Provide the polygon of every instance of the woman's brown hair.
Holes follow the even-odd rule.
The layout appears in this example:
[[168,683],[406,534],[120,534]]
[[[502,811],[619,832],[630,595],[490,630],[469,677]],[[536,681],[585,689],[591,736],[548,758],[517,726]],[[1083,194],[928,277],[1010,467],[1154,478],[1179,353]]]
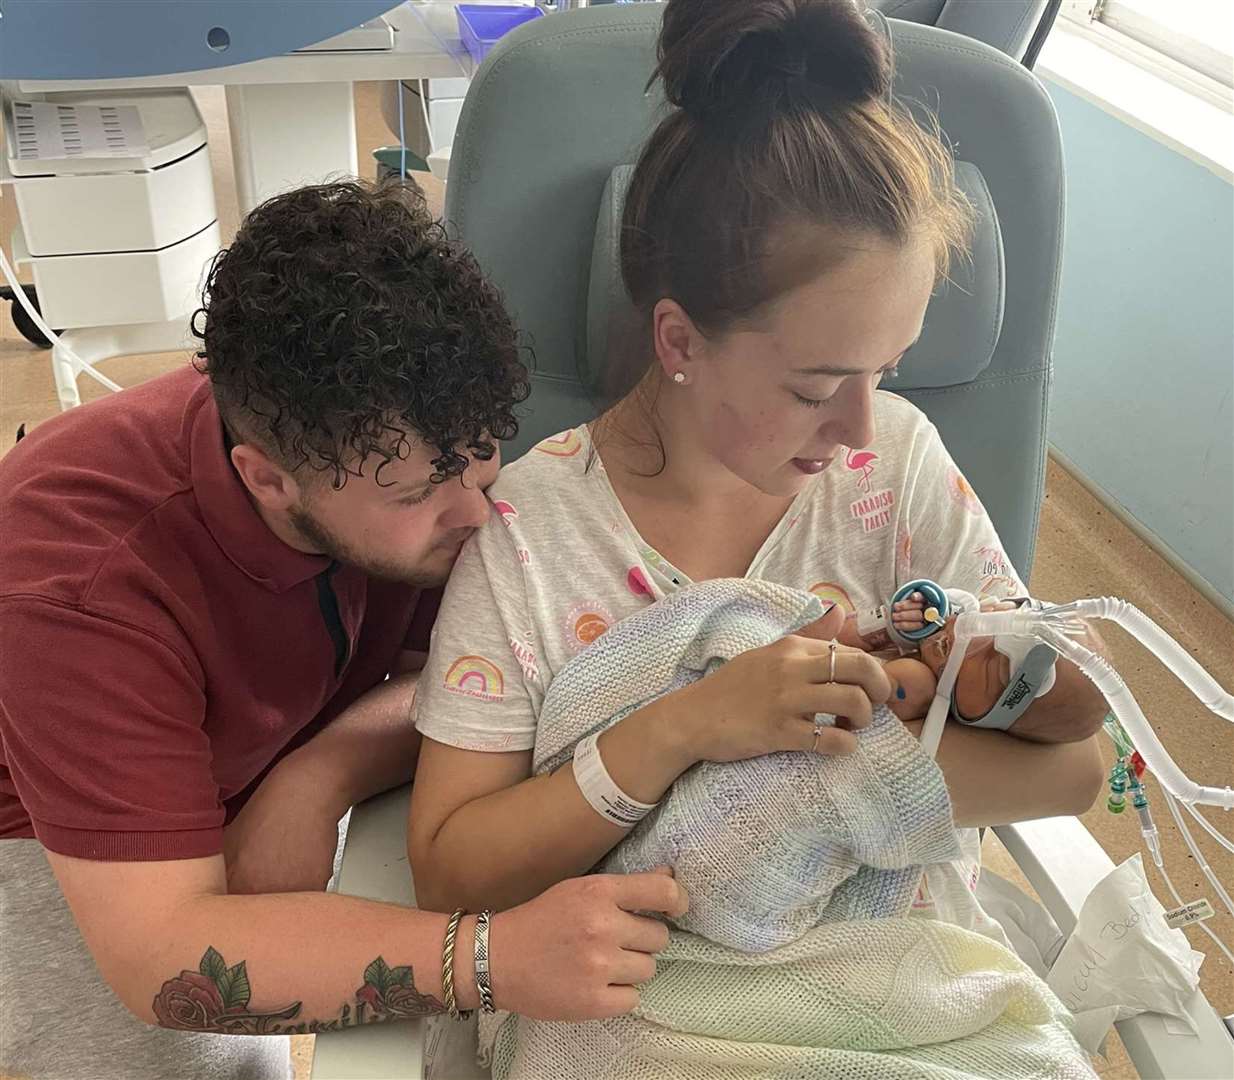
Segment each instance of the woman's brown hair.
[[935,131],[924,130],[906,109],[890,100],[891,65],[888,46],[852,0],[670,0],[664,11],[656,71],[672,109],[646,144],[633,175],[623,211],[621,263],[624,282],[637,307],[647,315],[661,297],[677,300],[704,334],[716,334],[756,317],[770,301],[841,262],[853,244],[871,236],[902,244],[923,235],[935,246],[937,273],[945,275],[950,257],[966,246],[971,210],[955,185],[950,153]]

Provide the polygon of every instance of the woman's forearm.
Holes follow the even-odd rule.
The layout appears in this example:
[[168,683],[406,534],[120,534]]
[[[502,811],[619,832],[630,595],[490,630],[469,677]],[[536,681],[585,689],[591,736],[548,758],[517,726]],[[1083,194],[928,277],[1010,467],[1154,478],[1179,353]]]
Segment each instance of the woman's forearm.
[[[409,846],[418,903],[428,910],[507,908],[522,903],[557,882],[589,871],[629,832],[600,816],[583,797],[569,762],[551,774],[528,778],[507,787],[494,778],[495,791],[461,805],[429,836],[418,808],[432,807],[433,793],[422,788],[413,792]],[[599,745],[603,762],[614,782],[631,797],[647,803],[656,803],[692,761],[685,747],[672,738],[685,727],[681,718],[669,715],[681,706],[679,702],[657,702],[630,715],[601,735]],[[425,752],[435,757],[433,772],[448,780],[452,757],[465,752],[430,743]]]
[[[938,749],[937,761],[944,774],[950,794],[955,822],[958,827],[983,827],[1053,816],[1081,814],[1093,806],[1104,781],[1104,766],[1096,737],[1069,743],[1036,743],[995,731],[969,728],[948,722]],[[919,737],[922,721],[910,721],[905,725]]]

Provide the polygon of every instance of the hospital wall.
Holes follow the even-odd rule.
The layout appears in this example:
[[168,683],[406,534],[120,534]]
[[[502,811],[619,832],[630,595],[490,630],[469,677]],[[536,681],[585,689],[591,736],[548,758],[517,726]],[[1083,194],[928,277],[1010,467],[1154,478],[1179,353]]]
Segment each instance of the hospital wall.
[[1210,587],[1217,600],[1234,604],[1234,188],[1227,180],[1057,84],[1046,83],[1059,115],[1065,148],[1068,198],[1062,289],[1058,313],[1049,439],[1068,465]]

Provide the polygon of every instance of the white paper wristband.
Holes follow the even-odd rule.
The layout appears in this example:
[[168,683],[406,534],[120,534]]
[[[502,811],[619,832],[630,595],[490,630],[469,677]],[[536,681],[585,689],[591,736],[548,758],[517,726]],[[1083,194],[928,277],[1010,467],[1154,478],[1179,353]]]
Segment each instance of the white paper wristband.
[[585,738],[576,745],[573,760],[573,770],[576,781],[585,799],[599,815],[623,828],[631,828],[655,808],[656,804],[645,804],[634,799],[621,790],[613,780],[604,765],[598,747],[598,732]]
[[880,606],[876,609],[860,611],[857,615],[857,632],[862,638],[882,630],[886,630],[888,625],[888,614],[885,606]]

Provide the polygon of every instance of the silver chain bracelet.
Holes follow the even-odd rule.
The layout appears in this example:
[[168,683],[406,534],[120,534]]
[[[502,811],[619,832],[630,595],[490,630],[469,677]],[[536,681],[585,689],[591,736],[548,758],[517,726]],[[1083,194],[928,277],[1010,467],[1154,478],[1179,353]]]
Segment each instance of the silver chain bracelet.
[[491,924],[492,910],[484,910],[477,915],[474,937],[474,951],[475,977],[482,1011],[490,1014],[495,1012],[490,975],[489,933]]

